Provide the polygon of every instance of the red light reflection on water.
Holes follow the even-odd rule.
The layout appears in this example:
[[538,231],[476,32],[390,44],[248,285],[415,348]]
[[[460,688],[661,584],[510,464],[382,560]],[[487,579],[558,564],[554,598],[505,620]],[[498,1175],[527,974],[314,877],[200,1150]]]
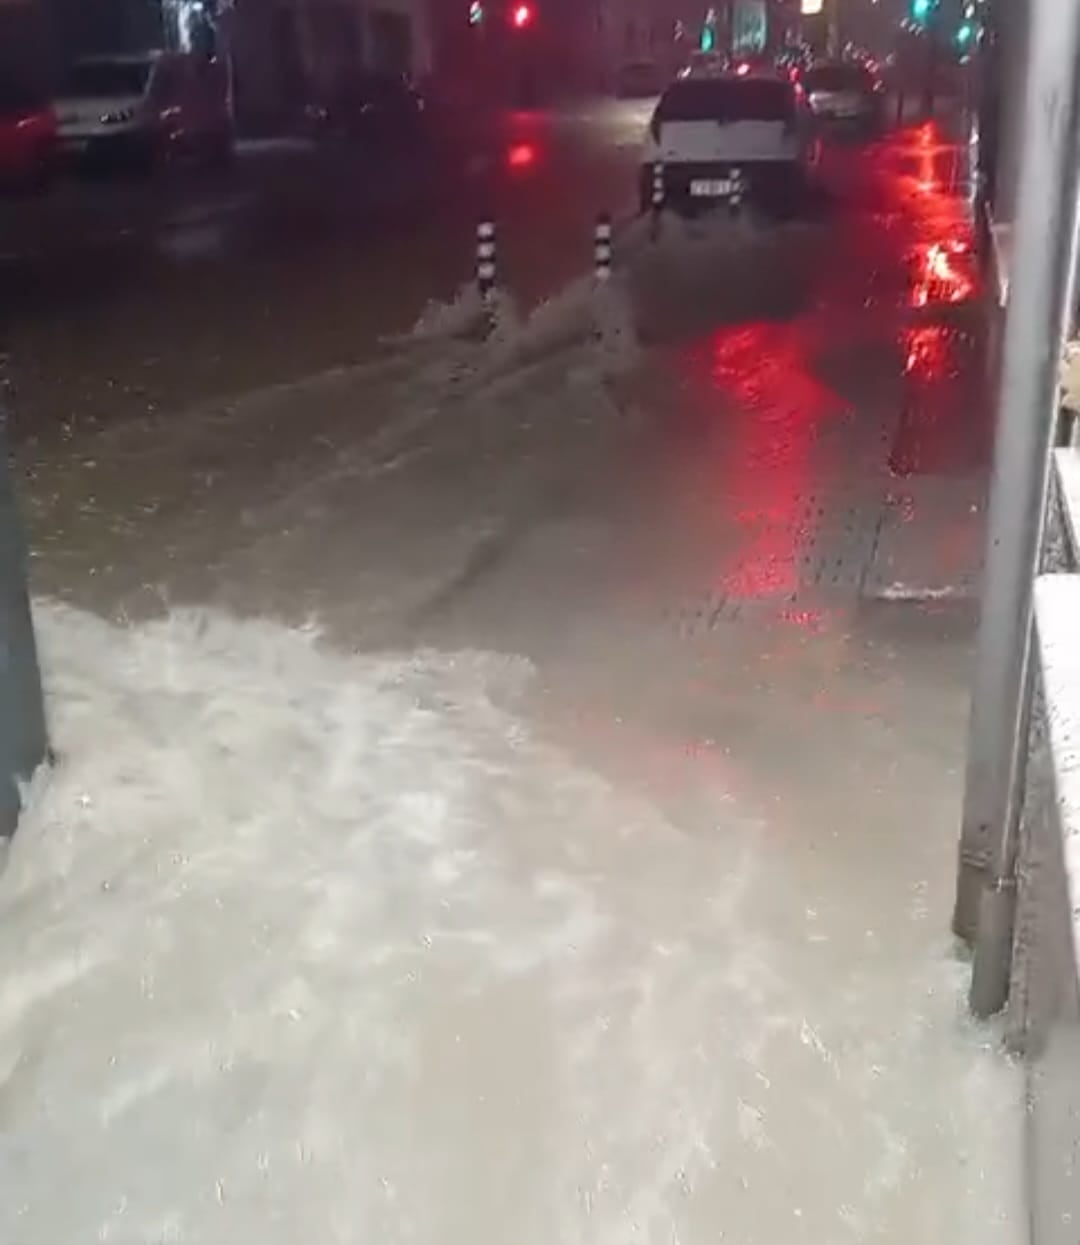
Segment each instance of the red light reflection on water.
[[[731,468],[716,485],[744,537],[735,560],[721,575],[720,592],[736,602],[793,597],[800,585],[799,555],[812,537],[814,520],[808,517],[807,498],[813,491],[816,452],[821,424],[841,414],[844,407],[834,393],[811,375],[805,325],[756,324],[719,330],[711,339],[711,383],[735,405],[728,430]],[[820,616],[811,610],[789,608],[782,615],[792,624],[812,629],[820,624]]]
[[829,616],[823,610],[789,607],[781,611],[779,617],[784,621],[805,631],[816,632],[823,630],[829,620]]
[[980,371],[980,340],[973,305],[981,295],[981,275],[965,192],[968,169],[963,150],[943,142],[935,128],[928,126],[916,131],[906,157],[914,155],[920,194],[911,196],[909,177],[906,206],[903,177],[892,182],[897,207],[907,217],[909,234],[906,303],[915,314],[899,331],[905,385],[903,409],[888,459],[892,473],[903,476],[956,470],[980,458],[986,434],[973,412],[983,406],[977,399]]
[[530,167],[535,164],[537,156],[536,148],[531,143],[519,143],[511,146],[507,154],[507,163],[511,169],[522,170]]
[[911,306],[922,309],[932,304],[959,304],[971,300],[978,292],[978,281],[973,269],[973,259],[970,246],[966,238],[950,238],[920,247],[916,253],[917,271],[910,298]]
[[903,343],[905,350],[904,374],[910,378],[925,382],[941,381],[948,377],[955,364],[955,349],[956,335],[947,325],[929,324],[908,329],[904,335]]
[[917,132],[919,169],[917,185],[925,195],[933,194],[939,187],[935,158],[941,149],[937,130],[933,122],[927,122]]
[[[914,130],[907,147],[901,148],[904,165],[914,161],[914,176],[897,176],[890,180],[896,209],[909,221],[914,235],[910,258],[913,268],[907,302],[913,309],[964,304],[979,294],[980,280],[970,219],[964,197],[966,167],[954,144],[945,143],[933,122]],[[913,182],[919,193],[912,198],[911,189]]]

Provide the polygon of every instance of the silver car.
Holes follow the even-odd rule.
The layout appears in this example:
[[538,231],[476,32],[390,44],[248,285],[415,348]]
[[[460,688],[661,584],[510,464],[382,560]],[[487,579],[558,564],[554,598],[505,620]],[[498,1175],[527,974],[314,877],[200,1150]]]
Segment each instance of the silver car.
[[812,113],[821,122],[857,128],[864,132],[877,132],[884,120],[884,93],[882,81],[866,66],[854,63],[817,64],[804,74],[803,83]]
[[188,154],[225,161],[231,153],[233,139],[225,70],[218,60],[192,54],[151,51],[137,54],[102,56],[80,60],[70,66],[55,105],[58,118],[61,154],[76,161],[115,157],[149,166],[159,159]]

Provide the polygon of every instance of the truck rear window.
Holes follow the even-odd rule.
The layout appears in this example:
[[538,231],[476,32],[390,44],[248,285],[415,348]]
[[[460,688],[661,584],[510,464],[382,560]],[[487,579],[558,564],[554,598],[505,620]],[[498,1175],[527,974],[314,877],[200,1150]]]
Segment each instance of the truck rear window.
[[656,118],[657,122],[713,121],[723,124],[741,121],[790,121],[794,114],[794,94],[789,84],[779,81],[755,79],[726,79],[707,81],[681,81],[669,87],[658,104]]

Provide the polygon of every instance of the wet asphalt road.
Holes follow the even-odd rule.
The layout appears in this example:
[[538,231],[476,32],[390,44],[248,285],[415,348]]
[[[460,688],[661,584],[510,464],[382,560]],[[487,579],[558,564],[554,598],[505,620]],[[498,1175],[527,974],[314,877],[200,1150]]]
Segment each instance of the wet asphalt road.
[[[990,446],[979,270],[965,197],[964,150],[935,127],[906,130],[870,147],[829,147],[819,212],[786,225],[721,220],[687,228],[668,220],[654,245],[643,221],[621,238],[613,295],[633,344],[629,366],[606,380],[592,318],[601,312],[590,281],[564,282],[588,267],[592,201],[632,193],[631,110],[614,106],[584,118],[511,118],[498,164],[481,157],[420,225],[371,206],[366,230],[312,188],[317,162],[306,185],[284,175],[247,207],[232,251],[153,261],[152,273],[174,297],[138,314],[153,285],[135,270],[104,313],[74,334],[42,314],[37,323],[40,373],[20,353],[22,457],[37,590],[133,617],[155,611],[162,600],[217,605],[296,621],[342,609],[341,637],[367,645],[398,644],[505,560],[519,530],[612,492],[633,513],[688,508],[692,529],[674,545],[708,552],[688,613],[715,623],[787,601],[815,617],[820,595],[973,597],[977,573],[982,493]],[[471,224],[478,202],[494,202],[504,230],[503,280],[526,304],[559,289],[559,296],[514,330],[398,345],[357,368],[345,368],[467,274]],[[374,299],[374,269],[427,245],[435,258],[380,284]],[[91,413],[61,423],[40,412],[67,388]],[[234,308],[281,272],[259,321]],[[112,318],[115,368],[90,356]],[[309,221],[290,235],[271,211],[289,203]],[[260,239],[302,236],[309,249],[265,251]],[[371,590],[342,596],[339,585],[367,574]],[[342,259],[360,236],[366,258],[349,269]],[[588,453],[573,444],[605,429]],[[155,332],[155,354],[132,348]],[[707,503],[699,515],[688,501],[699,490]],[[415,563],[401,549],[418,541]],[[591,432],[573,424],[577,407]],[[62,446],[49,433],[67,427]]]
[[638,151],[649,104],[605,102],[549,113],[512,113],[449,128],[426,151],[374,157],[343,144],[286,141],[244,144],[232,171],[173,170],[151,179],[64,180],[45,198],[0,200],[0,345],[11,354],[18,385],[17,429],[47,435],[58,427],[171,411],[358,361],[372,354],[381,336],[410,327],[427,300],[446,297],[471,276],[476,220],[493,213],[500,226],[500,281],[528,303],[543,297],[590,263],[592,222],[599,210],[625,215],[635,204]]

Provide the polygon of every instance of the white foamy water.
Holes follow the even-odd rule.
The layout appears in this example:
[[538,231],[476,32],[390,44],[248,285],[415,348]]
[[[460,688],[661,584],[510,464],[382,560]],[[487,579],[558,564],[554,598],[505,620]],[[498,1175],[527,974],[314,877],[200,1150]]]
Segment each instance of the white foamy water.
[[[126,630],[53,604],[37,606],[60,767],[39,781],[0,888],[0,1181],[0,1241],[31,1245],[89,1242],[379,1242],[383,1245],[570,1245],[887,1242],[951,1245],[1016,1241],[1018,1075],[962,1016],[963,971],[937,936],[899,938],[898,949],[848,946],[865,902],[841,875],[832,909],[804,913],[799,878],[767,821],[724,802],[712,837],[684,833],[643,797],[624,792],[536,734],[518,703],[533,674],[524,660],[477,652],[352,657],[320,646],[316,636],[200,612]],[[925,904],[912,894],[911,928],[925,927]]]

